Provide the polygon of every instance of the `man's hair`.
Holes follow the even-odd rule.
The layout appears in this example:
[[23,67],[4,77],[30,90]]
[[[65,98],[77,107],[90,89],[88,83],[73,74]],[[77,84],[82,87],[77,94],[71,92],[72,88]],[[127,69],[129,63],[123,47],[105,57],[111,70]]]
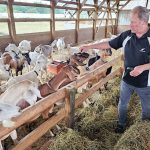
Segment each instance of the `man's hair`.
[[133,14],[137,14],[139,19],[141,20],[145,20],[145,18],[148,22],[149,18],[149,11],[144,7],[140,6],[136,6],[136,8],[135,6],[131,12]]

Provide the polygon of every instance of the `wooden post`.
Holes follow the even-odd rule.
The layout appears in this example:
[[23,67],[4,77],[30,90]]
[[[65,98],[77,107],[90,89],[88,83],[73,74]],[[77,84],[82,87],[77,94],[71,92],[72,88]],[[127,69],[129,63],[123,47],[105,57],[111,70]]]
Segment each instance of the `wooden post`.
[[118,27],[119,19],[119,12],[120,14],[119,7],[119,2],[117,5],[117,13],[116,17],[117,15],[115,23],[115,29],[114,34],[117,34]]
[[54,1],[50,1],[51,3],[51,37],[53,41],[55,38],[55,5],[56,5]]
[[66,115],[67,127],[72,128],[74,128],[74,120],[75,106],[75,101],[76,89],[72,86],[68,86],[66,89],[66,100],[65,98],[66,104],[65,105]]
[[76,1],[78,2],[77,7],[78,8],[76,14],[76,20],[75,29],[76,33],[75,37],[76,35],[75,39],[75,43],[78,43],[79,39],[79,26],[80,20],[79,22],[80,16],[80,11],[81,7],[80,4],[80,0]]
[[94,0],[95,10],[95,12],[94,12],[96,16],[97,17],[93,19],[93,40],[95,40],[96,34],[96,21],[98,17],[98,0]]
[[148,6],[148,0],[146,2],[146,9]]
[[16,32],[14,18],[13,9],[13,5],[12,7],[13,0],[7,0],[7,5],[8,3],[7,8],[9,20],[8,26],[9,28],[9,33],[11,37],[13,42],[16,43]]
[[105,37],[107,37],[108,28],[109,22],[109,18],[110,6],[110,0],[107,0],[107,16],[105,30]]

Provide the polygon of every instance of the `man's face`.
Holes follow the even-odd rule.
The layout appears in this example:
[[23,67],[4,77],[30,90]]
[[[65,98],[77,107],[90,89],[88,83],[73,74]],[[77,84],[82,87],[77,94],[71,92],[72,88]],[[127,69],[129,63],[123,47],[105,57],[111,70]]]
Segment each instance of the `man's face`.
[[133,33],[137,33],[141,32],[142,29],[144,24],[144,20],[141,20],[139,19],[137,14],[132,14],[131,12],[130,19],[130,28]]

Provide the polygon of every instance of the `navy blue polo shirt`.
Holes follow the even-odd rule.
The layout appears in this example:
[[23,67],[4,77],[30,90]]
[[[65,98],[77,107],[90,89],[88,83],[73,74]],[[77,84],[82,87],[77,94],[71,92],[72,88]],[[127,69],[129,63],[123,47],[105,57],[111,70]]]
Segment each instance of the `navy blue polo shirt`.
[[122,33],[117,37],[109,42],[109,44],[112,48],[117,49],[123,47],[124,53],[124,64],[125,70],[123,76],[123,80],[127,83],[136,87],[140,87],[138,88],[150,86],[150,71],[148,70],[145,71],[138,76],[136,77],[130,76],[130,71],[132,71],[128,68],[133,68],[137,66],[145,64],[150,63],[150,28],[142,37],[138,38],[135,33],[132,33],[131,30],[126,31]]

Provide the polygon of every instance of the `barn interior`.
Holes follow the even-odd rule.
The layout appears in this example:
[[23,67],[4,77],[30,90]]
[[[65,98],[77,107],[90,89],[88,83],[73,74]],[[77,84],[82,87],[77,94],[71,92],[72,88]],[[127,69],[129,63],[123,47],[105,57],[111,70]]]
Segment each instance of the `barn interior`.
[[[134,94],[131,100],[129,108],[129,119],[126,133],[118,134],[114,133],[114,128],[116,127],[118,118],[117,109],[119,98],[119,93],[120,81],[123,70],[123,57],[122,52],[113,50],[113,56],[108,58],[104,64],[94,69],[74,80],[67,86],[63,87],[42,99],[31,106],[23,110],[20,115],[12,119],[16,124],[12,127],[5,127],[0,123],[0,142],[2,142],[2,149],[0,145],[0,150],[6,150],[10,149],[15,150],[69,150],[73,149],[78,150],[142,150],[150,150],[150,122],[141,122],[141,108],[138,95]],[[65,49],[66,51],[68,43],[72,47],[79,47],[83,44],[88,44],[109,38],[113,35],[117,35],[129,28],[130,23],[129,14],[132,8],[140,5],[150,10],[150,0],[63,0],[0,0],[0,54],[4,53],[6,47],[11,43],[12,43],[18,46],[21,41],[26,40],[31,41],[31,47],[32,51],[41,44],[44,45],[50,45],[54,41],[64,37]],[[61,107],[56,107],[47,119],[42,119],[41,114],[62,99],[66,103]],[[15,144],[10,137],[5,138],[16,129],[18,138],[19,139]],[[57,55],[63,54],[66,56],[69,54],[65,51],[59,51],[54,54],[54,58],[64,59],[65,58]],[[112,66],[112,72],[107,76],[100,79],[100,75]],[[90,81],[89,87],[77,94],[77,89],[85,84]],[[41,84],[47,83],[49,77],[50,79],[54,75],[49,73],[48,78],[44,77]],[[64,64],[61,66],[56,65],[54,69],[55,73],[54,77],[57,75],[59,67],[64,67]],[[31,128],[28,128],[28,122],[40,114],[38,119],[30,123]],[[87,97],[90,101],[90,104],[83,107],[83,102],[87,100]],[[55,128],[58,124],[62,129]],[[50,134],[52,129],[54,135]],[[104,85],[107,84],[107,89]],[[1,89],[2,83],[0,86],[0,91]],[[0,100],[2,97],[1,93]]]

